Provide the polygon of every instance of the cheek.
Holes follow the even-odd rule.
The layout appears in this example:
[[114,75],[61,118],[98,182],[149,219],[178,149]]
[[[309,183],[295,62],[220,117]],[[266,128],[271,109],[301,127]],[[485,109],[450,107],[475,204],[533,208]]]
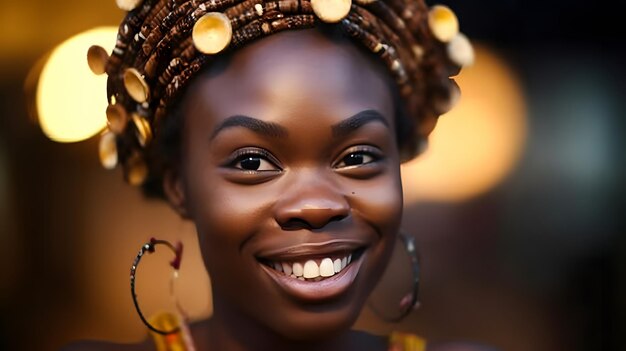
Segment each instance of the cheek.
[[355,212],[366,221],[377,228],[382,236],[396,235],[401,220],[403,205],[402,188],[399,173],[389,177],[384,177],[379,180],[357,185],[353,187],[350,193],[350,202]]

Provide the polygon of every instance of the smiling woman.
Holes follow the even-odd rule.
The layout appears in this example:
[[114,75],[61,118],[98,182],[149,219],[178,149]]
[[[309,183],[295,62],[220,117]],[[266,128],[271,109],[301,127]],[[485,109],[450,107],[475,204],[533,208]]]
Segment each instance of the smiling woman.
[[[411,335],[389,339],[350,330],[387,264],[397,237],[402,213],[401,162],[418,155],[420,145],[434,127],[437,116],[450,108],[459,92],[450,77],[471,59],[471,49],[450,10],[439,5],[429,12],[421,1],[290,0],[277,2],[221,0],[211,1],[123,1],[123,8],[133,9],[121,26],[118,42],[111,57],[97,48],[91,48],[90,63],[109,74],[109,128],[102,140],[101,155],[107,168],[120,162],[130,183],[143,186],[147,194],[164,197],[181,216],[194,222],[199,236],[203,260],[212,280],[213,314],[210,320],[181,329],[186,335],[177,347],[206,350],[423,350],[424,341]],[[119,345],[86,344],[72,346],[77,349],[119,349]],[[128,349],[150,349],[154,347],[146,343]]]

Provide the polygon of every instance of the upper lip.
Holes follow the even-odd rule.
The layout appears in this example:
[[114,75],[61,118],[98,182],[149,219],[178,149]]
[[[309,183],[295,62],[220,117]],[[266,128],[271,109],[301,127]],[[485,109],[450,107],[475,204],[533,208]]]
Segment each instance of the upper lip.
[[262,250],[257,253],[256,257],[273,261],[286,261],[300,259],[304,257],[327,256],[335,254],[350,253],[367,246],[367,242],[363,240],[362,239],[336,239],[314,242],[309,242]]

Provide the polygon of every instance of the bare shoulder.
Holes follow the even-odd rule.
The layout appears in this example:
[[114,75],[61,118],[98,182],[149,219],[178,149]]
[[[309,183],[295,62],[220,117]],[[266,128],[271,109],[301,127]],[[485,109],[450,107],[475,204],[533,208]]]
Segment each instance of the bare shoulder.
[[154,351],[154,346],[150,343],[146,341],[141,343],[133,344],[123,344],[100,341],[81,341],[68,344],[59,351]]
[[454,342],[456,343],[444,343],[429,345],[426,351],[499,351],[498,349],[485,345],[473,343]]

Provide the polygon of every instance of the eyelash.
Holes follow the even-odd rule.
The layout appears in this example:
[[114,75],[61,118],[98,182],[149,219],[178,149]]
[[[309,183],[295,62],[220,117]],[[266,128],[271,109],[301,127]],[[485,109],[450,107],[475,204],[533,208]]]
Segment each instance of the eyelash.
[[[223,166],[234,169],[250,173],[257,173],[275,171],[279,172],[283,170],[278,159],[273,156],[270,152],[264,149],[250,147],[236,150],[233,154],[224,164]],[[377,148],[370,146],[356,146],[346,151],[339,160],[332,167],[336,169],[348,169],[357,168],[373,164],[385,158]],[[257,158],[263,161],[268,162],[277,170],[247,170],[237,165],[241,162],[249,158]],[[341,164],[346,162],[346,158],[352,155],[361,155],[370,157],[373,160],[360,164],[340,166]]]
[[244,148],[235,151],[231,157],[224,163],[224,166],[248,172],[264,172],[262,171],[258,171],[246,170],[240,167],[237,167],[237,164],[247,159],[252,157],[267,161],[277,168],[276,172],[277,171],[282,171],[282,167],[280,166],[280,162],[268,151],[263,149],[257,148]]
[[[339,160],[333,167],[336,168],[353,168],[360,167],[372,164],[378,162],[384,158],[383,154],[377,148],[370,146],[356,146],[346,151]],[[351,165],[353,166],[348,165],[340,167],[338,165],[345,161],[346,157],[354,154],[363,155],[371,157],[373,161],[366,162],[362,164],[356,165]]]

